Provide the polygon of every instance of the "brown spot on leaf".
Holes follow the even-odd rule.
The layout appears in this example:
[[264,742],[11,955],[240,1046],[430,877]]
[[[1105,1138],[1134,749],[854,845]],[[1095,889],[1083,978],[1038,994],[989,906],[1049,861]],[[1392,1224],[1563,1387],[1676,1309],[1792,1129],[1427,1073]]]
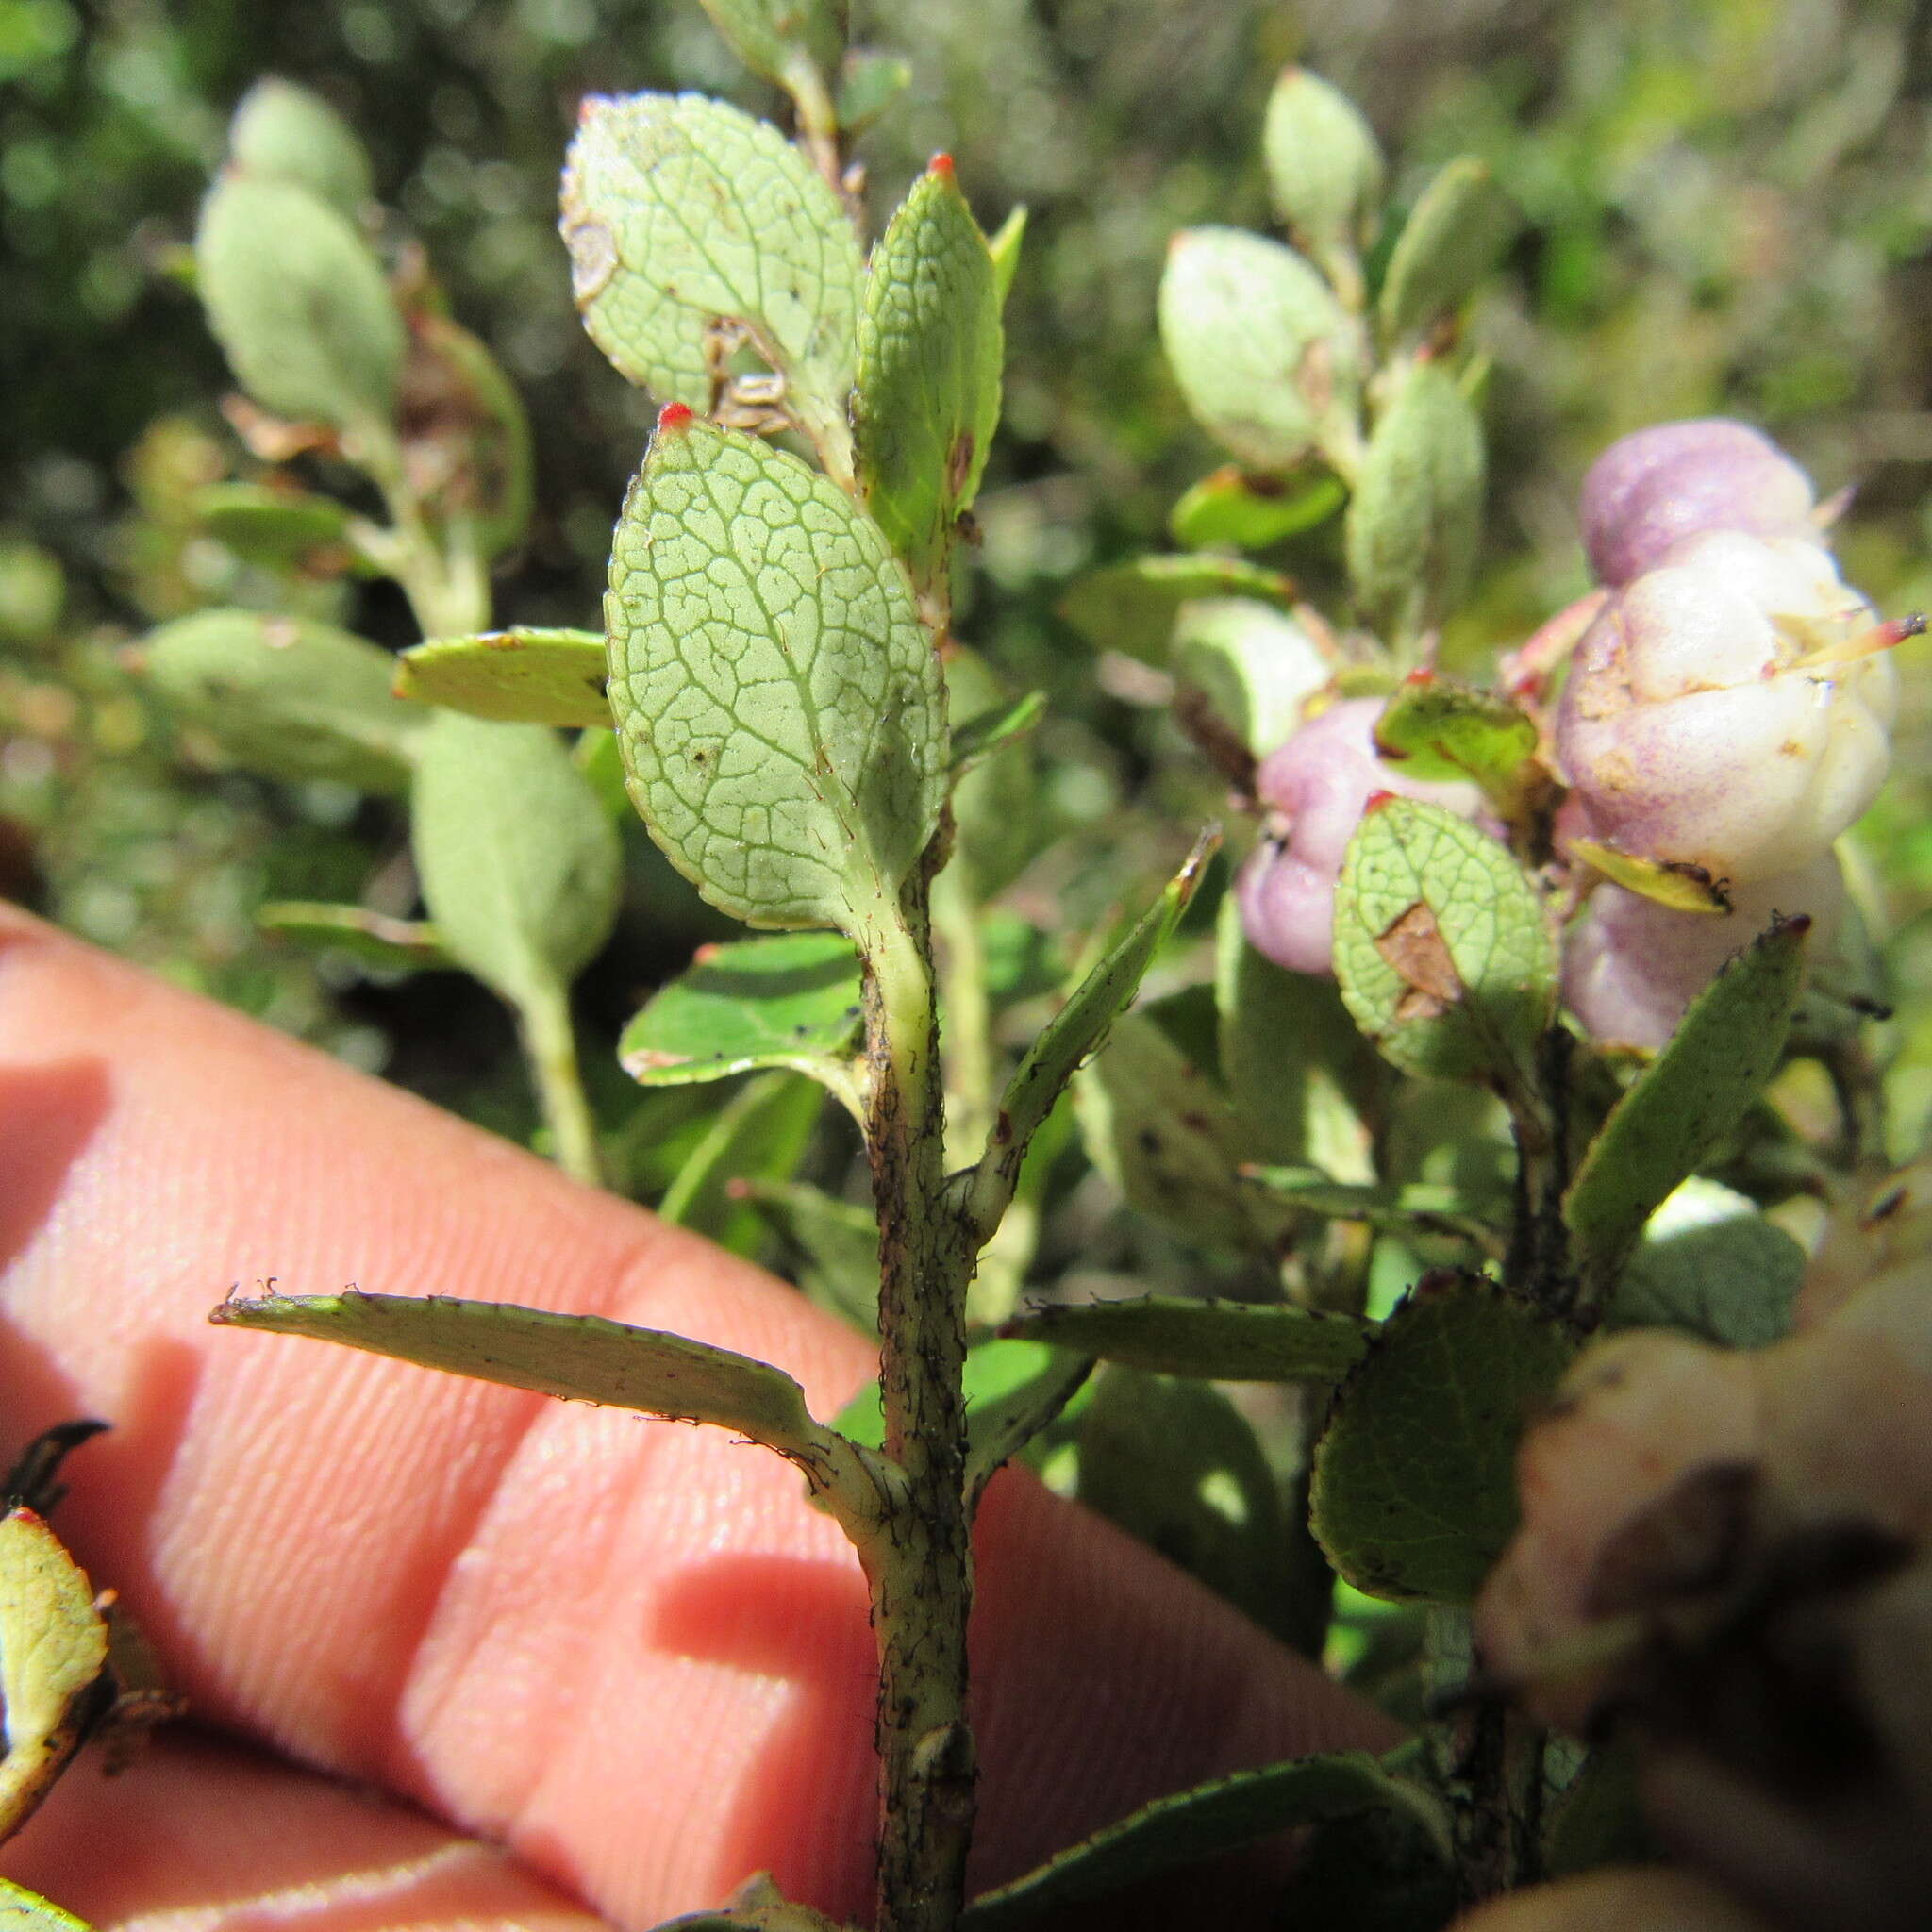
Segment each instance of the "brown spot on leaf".
[[1402,1023],[1437,1018],[1462,998],[1463,985],[1431,908],[1421,899],[1412,904],[1373,941],[1378,954],[1407,983],[1407,990],[1396,1006],[1395,1018]]

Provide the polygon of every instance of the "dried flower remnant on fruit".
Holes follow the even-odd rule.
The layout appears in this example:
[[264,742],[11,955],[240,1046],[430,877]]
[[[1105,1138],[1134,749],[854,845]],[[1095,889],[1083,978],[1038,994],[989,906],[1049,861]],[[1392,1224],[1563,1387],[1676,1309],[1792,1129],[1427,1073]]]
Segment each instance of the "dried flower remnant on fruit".
[[1723,419],[1699,419],[1653,426],[1618,440],[1596,460],[1583,481],[1580,508],[1584,543],[1596,576],[1606,585],[1616,589],[1661,564],[1679,543],[1709,530],[1728,530],[1768,538],[1815,539],[1814,494],[1809,477],[1765,436],[1744,424]]
[[1559,710],[1555,745],[1589,836],[1627,854],[1706,872],[1740,883],[1765,879],[1813,864],[1873,800],[1887,774],[1898,676],[1886,652],[1910,626],[1882,625],[1870,606],[1842,582],[1828,553],[1817,542],[1709,530],[1673,548],[1669,561],[1633,580],[1610,600],[1580,643]]
[[1262,841],[1241,870],[1235,888],[1244,931],[1257,951],[1291,971],[1331,974],[1335,890],[1348,844],[1371,799],[1379,793],[1423,800],[1474,819],[1481,806],[1474,785],[1415,781],[1376,755],[1373,734],[1384,702],[1376,697],[1340,702],[1307,724],[1259,764],[1256,789],[1265,813]]

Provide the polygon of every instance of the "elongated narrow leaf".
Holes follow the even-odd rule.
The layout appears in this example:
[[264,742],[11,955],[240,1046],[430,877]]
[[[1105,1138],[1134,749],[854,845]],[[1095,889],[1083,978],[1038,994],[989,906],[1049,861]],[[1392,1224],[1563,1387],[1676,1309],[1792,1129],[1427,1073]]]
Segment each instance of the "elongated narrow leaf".
[[768,1240],[764,1222],[743,1194],[749,1181],[790,1179],[803,1158],[822,1111],[824,1095],[812,1081],[789,1072],[773,1072],[754,1077],[717,1112],[657,1205],[659,1217],[702,1233],[735,1253],[757,1259]]
[[394,412],[407,348],[406,328],[376,258],[358,231],[337,208],[311,192],[286,180],[231,173],[220,179],[204,203],[195,242],[197,285],[214,331],[240,383],[258,404],[278,416],[341,426],[389,422]]
[[861,268],[855,232],[831,189],[778,130],[723,102],[693,95],[643,94],[586,100],[564,175],[561,228],[571,254],[575,295],[591,335],[623,375],[658,396],[702,411],[709,408],[714,372],[710,341],[720,322],[741,324],[785,383],[787,406],[835,467],[850,444],[844,411],[854,375]]
[[1284,1306],[1257,1305],[1171,1296],[1145,1297],[1041,1308],[1021,1314],[1002,1327],[1003,1335],[1052,1343],[1058,1347],[1145,1371],[1216,1380],[1338,1383],[1365,1354],[1371,1328],[1355,1318]]
[[1149,965],[1179,922],[1221,838],[1217,827],[1203,833],[1183,867],[1159,898],[1090,974],[1037,1038],[1005,1091],[987,1146],[968,1183],[967,1224],[981,1245],[992,1235],[1012,1194],[1030,1141],[1082,1062],[1096,1050],[1115,1020],[1133,998]]
[[1533,1086],[1537,1044],[1555,1015],[1557,956],[1541,902],[1508,850],[1489,835],[1441,807],[1386,794],[1366,812],[1348,848],[1336,896],[1335,964],[1344,1001],[1360,1027],[1390,1059],[1407,1071],[1443,1077],[1480,1078],[1521,1091]]
[[0,1695],[4,1695],[7,1754],[0,1761],[0,1840],[13,1835],[43,1800],[82,1740],[83,1701],[100,1678],[108,1660],[108,1631],[88,1579],[38,1513],[18,1506],[0,1518]]
[[401,697],[489,720],[579,727],[608,726],[611,713],[606,694],[607,649],[603,634],[565,628],[522,627],[506,631],[432,640],[404,652],[397,662],[394,691]]
[[1013,207],[1000,225],[989,239],[989,246],[994,265],[996,292],[1003,306],[1008,295],[1018,269],[1028,219],[1028,208],[1024,203]]
[[956,781],[1008,745],[1031,734],[1041,721],[1047,705],[1046,694],[1036,690],[980,712],[954,731],[951,742],[951,775]]
[[520,1008],[566,988],[602,946],[614,922],[623,877],[618,835],[559,739],[543,726],[485,723],[441,711],[424,734],[412,798],[411,841],[424,894],[442,944],[463,967]]
[[1359,1811],[1391,1807],[1419,1817],[1434,1837],[1443,1829],[1436,1807],[1422,1790],[1393,1775],[1370,1755],[1351,1752],[1304,1757],[1221,1778],[1155,1801],[1022,1877],[972,1902],[960,1921],[960,1932],[1006,1932],[1073,1904],[1123,1891],[1163,1872],[1182,1868],[1292,1827]]
[[1516,208],[1481,160],[1467,157],[1450,161],[1434,176],[1416,203],[1391,252],[1380,292],[1379,310],[1382,330],[1392,340],[1424,328],[1441,315],[1459,307],[1492,268],[1521,224]]
[[172,713],[210,732],[225,751],[251,771],[289,782],[327,778],[375,792],[398,793],[409,785],[414,751],[428,719],[390,692],[395,658],[372,642],[320,622],[242,610],[208,610],[170,623],[147,636],[141,648],[142,667]]
[[716,1079],[758,1068],[789,1067],[816,1075],[829,1063],[846,1069],[861,1025],[859,961],[849,941],[836,934],[800,932],[705,948],[690,969],[660,990],[624,1030],[618,1055],[626,1072],[646,1087]]
[[974,502],[1000,412],[1004,339],[994,265],[986,242],[958,185],[950,158],[941,155],[917,181],[872,254],[860,314],[853,416],[858,478],[866,504],[921,588],[937,583],[944,575],[956,521]]
[[191,516],[212,537],[249,560],[278,566],[308,558],[320,548],[344,545],[352,518],[348,508],[333,499],[290,488],[234,482],[209,484],[193,492],[188,505]]
[[7,1932],[92,1932],[92,1928],[83,1921],[40,1895],[4,1877],[0,1877],[0,1926]]
[[1364,1357],[1339,1391],[1312,1462],[1311,1525],[1340,1576],[1367,1595],[1467,1604],[1514,1531],[1518,1511],[1514,1469],[1516,1445],[1529,1412],[1548,1399],[1575,1350],[1566,1327],[1486,1278],[1446,1274],[1425,1279],[1382,1325]]
[[1202,598],[1250,597],[1288,610],[1297,596],[1292,579],[1245,559],[1204,554],[1147,557],[1098,570],[1075,581],[1059,605],[1059,614],[1097,650],[1114,649],[1157,664],[1164,660],[1176,619],[1184,603]]
[[1000,1391],[983,1390],[977,1398],[969,1400],[965,1487],[968,1510],[974,1509],[991,1476],[1060,1413],[1087,1379],[1093,1366],[1091,1358],[1037,1343],[1004,1341],[983,1345],[982,1350],[1024,1351],[1033,1358],[1030,1371],[1015,1360],[1010,1385]]
[[608,607],[612,703],[633,798],[660,847],[712,904],[756,926],[837,926],[857,938],[890,907],[937,828],[945,782],[946,737],[941,672],[900,567],[876,528],[838,488],[788,454],[668,411],[626,500],[614,540]]
[[391,918],[359,906],[305,902],[270,902],[257,908],[257,923],[264,930],[314,949],[345,952],[363,964],[392,971],[410,972],[453,968],[458,962],[444,948],[432,924]]
[[1692,1004],[1671,1040],[1624,1093],[1581,1162],[1563,1203],[1585,1303],[1593,1306],[1607,1293],[1653,1213],[1736,1127],[1780,1061],[1801,986],[1808,918],[1780,919],[1737,957]]
[[769,1363],[684,1337],[586,1316],[453,1297],[407,1297],[349,1291],[338,1295],[231,1299],[216,1307],[208,1318],[217,1324],[327,1341],[443,1371],[568,1400],[585,1400],[665,1418],[728,1427],[786,1456],[829,1485],[855,1467],[848,1446],[811,1417],[797,1381]]

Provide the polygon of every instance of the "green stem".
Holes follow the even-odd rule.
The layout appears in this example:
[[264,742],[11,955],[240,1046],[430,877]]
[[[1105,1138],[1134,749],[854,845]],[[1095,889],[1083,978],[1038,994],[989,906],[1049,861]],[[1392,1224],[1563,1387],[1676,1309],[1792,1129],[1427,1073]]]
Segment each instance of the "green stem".
[[974,1592],[965,1495],[964,1287],[969,1262],[966,1242],[943,1193],[944,1110],[923,879],[908,887],[906,917],[890,910],[877,922],[866,946],[867,1139],[880,1233],[881,1379],[887,1456],[905,1474],[903,1502],[886,1538],[867,1555],[880,1666],[877,1743],[880,1763],[877,1924],[880,1932],[951,1932],[963,1904],[965,1860],[974,1807],[975,1752],[965,1714],[967,1625]]
[[552,1138],[556,1163],[573,1177],[597,1188],[605,1184],[594,1122],[582,1083],[575,1038],[565,988],[556,987],[526,998],[520,1010],[522,1041],[544,1121]]

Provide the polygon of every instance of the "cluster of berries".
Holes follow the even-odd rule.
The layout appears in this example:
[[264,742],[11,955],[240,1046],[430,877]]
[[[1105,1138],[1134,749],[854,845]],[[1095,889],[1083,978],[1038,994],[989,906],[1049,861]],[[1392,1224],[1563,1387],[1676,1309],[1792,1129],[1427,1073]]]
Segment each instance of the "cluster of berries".
[[[1570,793],[1557,823],[1559,842],[1584,839],[1658,874],[1707,882],[1709,910],[1690,910],[1604,880],[1566,937],[1564,988],[1569,1008],[1597,1038],[1657,1047],[1724,959],[1781,913],[1811,916],[1816,954],[1832,943],[1845,891],[1833,843],[1872,801],[1886,774],[1898,683],[1888,651],[1911,626],[1886,623],[1838,575],[1808,477],[1759,433],[1735,422],[1707,420],[1662,425],[1621,439],[1588,473],[1580,504],[1585,547],[1603,590],[1601,606],[1576,648],[1554,724],[1554,758]],[[1347,843],[1369,798],[1379,791],[1428,799],[1477,818],[1482,801],[1473,786],[1418,784],[1376,754],[1376,699],[1336,703],[1260,763],[1257,783],[1265,836],[1237,882],[1245,928],[1257,949],[1293,971],[1330,971],[1334,889]]]

